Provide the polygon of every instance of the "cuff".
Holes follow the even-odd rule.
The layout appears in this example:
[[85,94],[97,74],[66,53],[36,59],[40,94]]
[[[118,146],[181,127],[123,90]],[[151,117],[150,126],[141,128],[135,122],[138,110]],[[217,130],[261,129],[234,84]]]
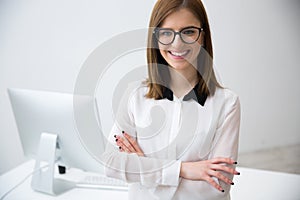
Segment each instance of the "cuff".
[[176,161],[162,170],[162,185],[177,186],[178,186],[179,180],[180,171],[181,165],[181,161],[179,160],[177,161]]

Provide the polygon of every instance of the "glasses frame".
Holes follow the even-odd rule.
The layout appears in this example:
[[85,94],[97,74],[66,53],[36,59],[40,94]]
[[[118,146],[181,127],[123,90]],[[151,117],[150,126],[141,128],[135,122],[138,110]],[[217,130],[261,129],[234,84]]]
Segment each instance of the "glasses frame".
[[[174,31],[173,29],[169,28],[164,28],[156,27],[153,32],[153,33],[155,37],[158,42],[164,45],[169,45],[173,43],[176,37],[176,35],[179,35],[182,42],[188,44],[194,44],[199,38],[201,34],[201,33],[204,29],[201,27],[189,26],[184,28],[179,31]],[[183,39],[181,33],[185,30],[190,28],[194,28],[199,30],[199,32],[196,40],[192,42],[191,43],[187,42]],[[172,31],[174,35],[173,34],[173,38],[171,42],[169,43],[162,43],[158,38],[158,32],[161,30],[167,30]]]

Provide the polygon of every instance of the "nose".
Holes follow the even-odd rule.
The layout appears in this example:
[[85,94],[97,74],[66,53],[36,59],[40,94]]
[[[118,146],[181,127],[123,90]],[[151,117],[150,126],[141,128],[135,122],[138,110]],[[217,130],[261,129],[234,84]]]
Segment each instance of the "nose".
[[174,40],[172,44],[172,46],[177,47],[177,48],[182,46],[183,44],[183,42],[180,36],[180,34],[176,34]]

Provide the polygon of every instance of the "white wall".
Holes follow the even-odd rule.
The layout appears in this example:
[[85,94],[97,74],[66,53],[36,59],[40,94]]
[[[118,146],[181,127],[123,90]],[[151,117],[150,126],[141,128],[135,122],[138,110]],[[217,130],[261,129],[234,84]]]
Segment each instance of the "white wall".
[[68,0],[58,1],[20,1],[0,1],[0,139],[0,174],[23,161],[23,154],[12,112],[6,91],[6,89],[10,87],[34,89],[41,89],[66,92],[73,92],[76,79],[81,66],[90,53],[104,41],[121,32],[139,28],[146,28],[151,10],[155,1],[153,0],[142,1],[138,0],[125,1],[119,0],[102,1],[97,0],[85,1],[74,1]]
[[261,1],[257,0],[251,1],[227,0],[228,1],[205,0],[205,4],[207,8],[212,28],[215,51],[216,65],[221,75],[226,86],[230,87],[240,95],[242,110],[240,152],[246,152],[278,146],[293,144],[300,144],[300,87],[300,69],[299,65],[300,61],[300,0],[267,0]]
[[[300,96],[300,79],[297,77],[299,73],[300,29],[298,18],[299,3],[295,0],[240,1],[236,0],[223,1],[211,0],[204,0],[211,24],[215,50],[215,62],[226,86],[230,87],[240,95],[242,105],[241,152],[245,152],[274,146],[291,144],[299,142]],[[6,91],[10,87],[51,90],[66,92],[73,92],[76,77],[82,64],[89,54],[101,43],[112,36],[127,30],[147,27],[149,16],[155,0],[142,1],[138,0],[124,1],[120,0],[100,1],[96,0],[90,1],[19,1],[0,1],[0,146],[0,174],[23,161],[23,154]]]

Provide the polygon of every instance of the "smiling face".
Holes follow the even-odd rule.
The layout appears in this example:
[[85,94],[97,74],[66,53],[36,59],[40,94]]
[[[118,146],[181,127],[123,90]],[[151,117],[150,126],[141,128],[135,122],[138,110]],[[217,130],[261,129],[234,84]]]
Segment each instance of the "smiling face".
[[[203,42],[203,35],[200,31],[200,36],[196,42],[192,44],[188,44],[183,42],[179,35],[177,34],[172,44],[166,45],[159,43],[159,49],[162,56],[170,66],[177,71],[192,70],[190,69],[194,67],[192,65],[197,66],[197,57],[200,51],[200,46]],[[171,14],[165,18],[160,27],[164,29],[165,28],[174,30],[176,32],[180,31],[187,27],[196,27],[200,28],[201,26],[200,21],[196,18],[194,14],[187,9],[183,8]],[[186,32],[182,31],[182,34],[190,34],[189,30]]]

